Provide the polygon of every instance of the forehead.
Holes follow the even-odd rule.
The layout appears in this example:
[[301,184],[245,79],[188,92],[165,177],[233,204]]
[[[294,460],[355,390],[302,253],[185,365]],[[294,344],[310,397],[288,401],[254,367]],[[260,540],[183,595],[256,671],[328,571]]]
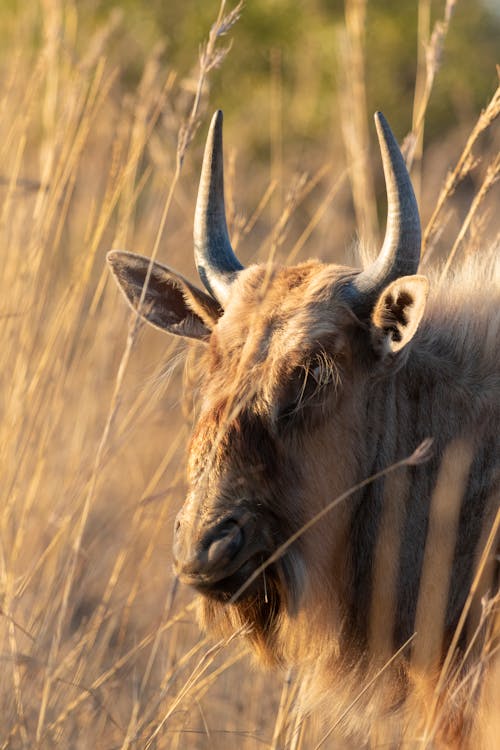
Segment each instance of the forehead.
[[335,294],[351,270],[343,267],[311,261],[291,268],[251,266],[240,273],[234,284],[229,302],[222,317],[215,328],[210,343],[211,358],[216,369],[233,377],[233,365],[238,365],[240,370],[253,372],[265,366],[266,372],[288,360],[292,366],[293,361],[322,346],[325,339],[331,340],[339,330],[342,321],[346,316],[346,309]]

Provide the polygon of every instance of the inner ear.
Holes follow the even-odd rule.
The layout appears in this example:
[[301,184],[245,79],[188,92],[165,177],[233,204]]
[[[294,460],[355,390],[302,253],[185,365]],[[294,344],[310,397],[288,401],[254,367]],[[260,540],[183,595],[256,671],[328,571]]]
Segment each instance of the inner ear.
[[429,285],[426,277],[419,275],[400,277],[389,284],[382,292],[372,312],[372,339],[377,348],[384,353],[390,352],[395,353],[404,348],[412,339],[421,321],[425,308]]
[[[142,256],[114,250],[106,256],[114,275],[129,304],[144,320],[157,327],[177,335],[203,340],[209,337],[212,329],[223,312],[218,303],[189,282],[179,274],[158,263],[154,262],[149,273],[150,260]],[[148,284],[143,298],[143,287],[148,277]]]

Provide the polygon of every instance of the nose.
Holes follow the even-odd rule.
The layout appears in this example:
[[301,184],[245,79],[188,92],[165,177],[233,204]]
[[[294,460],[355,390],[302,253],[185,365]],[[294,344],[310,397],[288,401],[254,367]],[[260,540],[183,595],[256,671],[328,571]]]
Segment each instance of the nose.
[[189,528],[178,515],[175,523],[173,553],[175,566],[178,574],[182,576],[192,577],[213,575],[222,569],[232,561],[243,548],[245,541],[245,535],[241,524],[234,518],[227,519],[208,529],[198,541],[190,539]]

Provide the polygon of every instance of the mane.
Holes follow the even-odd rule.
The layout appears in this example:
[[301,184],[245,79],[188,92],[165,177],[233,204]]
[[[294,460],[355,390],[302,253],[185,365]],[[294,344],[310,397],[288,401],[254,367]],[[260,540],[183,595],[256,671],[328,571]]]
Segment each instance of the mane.
[[471,303],[475,304],[476,314],[473,319],[480,319],[486,314],[491,322],[498,324],[498,298],[500,294],[500,245],[496,242],[483,252],[472,255],[467,255],[449,269],[443,277],[443,270],[442,265],[435,264],[430,268],[426,268],[424,263],[422,271],[430,280],[429,311],[447,311],[458,317],[457,322],[475,322],[470,318],[465,317],[462,310]]
[[442,278],[442,268],[436,266],[428,270],[424,268],[423,272],[430,280],[430,291],[426,311],[418,338],[426,357],[437,362],[447,359],[455,368],[451,375],[458,388],[461,384],[472,396],[482,393],[482,397],[498,406],[500,399],[500,374],[498,364],[498,353],[500,346],[500,256],[498,243],[481,253],[466,256],[461,262],[456,264]]

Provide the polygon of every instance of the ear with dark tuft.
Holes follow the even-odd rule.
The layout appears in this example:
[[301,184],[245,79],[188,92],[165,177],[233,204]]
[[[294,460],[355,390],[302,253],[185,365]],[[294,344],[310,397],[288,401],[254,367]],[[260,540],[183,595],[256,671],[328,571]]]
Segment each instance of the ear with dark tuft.
[[158,263],[153,262],[143,303],[139,310],[139,306],[151,259],[130,253],[119,251],[113,251],[107,254],[108,263],[120,288],[131,306],[144,320],[157,327],[176,335],[202,340],[208,339],[215,324],[223,312],[218,303],[174,271]]
[[426,277],[419,275],[400,277],[392,282],[383,290],[376,303],[371,317],[372,335],[373,344],[380,354],[396,353],[403,349],[412,339],[421,321],[425,308],[429,285]]

